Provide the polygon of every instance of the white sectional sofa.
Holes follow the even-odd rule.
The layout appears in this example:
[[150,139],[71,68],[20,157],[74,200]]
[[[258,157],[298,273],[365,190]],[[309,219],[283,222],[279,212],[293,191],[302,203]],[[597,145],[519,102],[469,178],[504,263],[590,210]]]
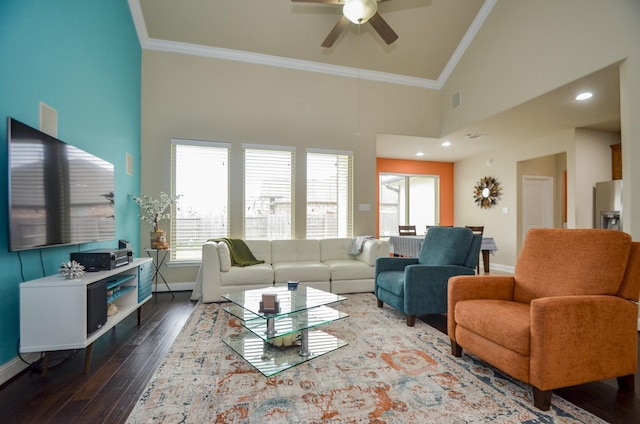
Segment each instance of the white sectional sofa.
[[363,243],[361,253],[354,256],[349,254],[354,239],[349,238],[306,240],[245,240],[255,258],[266,261],[260,264],[243,267],[232,266],[228,251],[224,243],[206,242],[202,248],[202,264],[199,271],[192,299],[200,299],[204,302],[223,302],[222,294],[274,285],[283,285],[290,281],[298,281],[300,285],[305,285],[339,294],[374,291],[374,269],[376,257],[389,256],[389,244],[386,240],[368,239]]

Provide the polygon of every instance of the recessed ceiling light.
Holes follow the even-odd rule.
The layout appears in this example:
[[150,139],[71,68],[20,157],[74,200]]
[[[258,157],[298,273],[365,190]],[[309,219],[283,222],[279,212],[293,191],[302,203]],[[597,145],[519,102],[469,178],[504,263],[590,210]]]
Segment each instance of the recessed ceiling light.
[[594,95],[590,92],[585,92],[581,93],[576,96],[576,100],[580,101],[589,99]]
[[447,141],[446,141],[442,143],[441,146],[446,147],[450,146],[451,144],[451,142]]
[[424,153],[422,152],[417,152],[419,153],[415,153],[417,154],[415,155],[419,157],[424,155]]

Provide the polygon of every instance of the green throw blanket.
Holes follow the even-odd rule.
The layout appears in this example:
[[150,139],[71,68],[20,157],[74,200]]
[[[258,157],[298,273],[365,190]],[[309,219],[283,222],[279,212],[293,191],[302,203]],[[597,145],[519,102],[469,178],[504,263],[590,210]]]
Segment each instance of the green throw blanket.
[[244,241],[240,239],[223,238],[209,239],[208,241],[223,242],[227,244],[229,248],[232,266],[237,266],[241,267],[264,263],[266,261],[256,259],[251,251]]

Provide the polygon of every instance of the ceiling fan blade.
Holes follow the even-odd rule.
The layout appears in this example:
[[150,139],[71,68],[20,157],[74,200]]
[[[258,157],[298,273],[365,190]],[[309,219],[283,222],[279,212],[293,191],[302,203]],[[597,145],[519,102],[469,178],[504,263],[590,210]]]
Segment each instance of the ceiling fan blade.
[[335,4],[341,4],[341,1],[339,0],[291,0],[292,2],[307,3],[316,3]]
[[342,15],[336,24],[329,34],[322,43],[322,47],[330,48],[348,25],[350,21]]
[[388,45],[392,43],[398,39],[398,36],[393,30],[381,16],[377,11],[368,21],[378,33],[381,37]]

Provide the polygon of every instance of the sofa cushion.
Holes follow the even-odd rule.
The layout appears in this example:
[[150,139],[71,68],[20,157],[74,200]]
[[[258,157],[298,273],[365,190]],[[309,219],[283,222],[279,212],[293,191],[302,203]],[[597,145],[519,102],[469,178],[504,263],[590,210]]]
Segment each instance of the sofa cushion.
[[320,262],[320,244],[319,240],[275,240],[271,242],[271,247],[272,263],[303,261],[313,261]]
[[320,261],[325,262],[331,260],[344,260],[353,259],[353,256],[349,255],[349,250],[351,249],[352,239],[344,238],[336,238],[332,239],[320,239]]
[[247,245],[255,257],[257,259],[265,261],[266,264],[272,264],[271,245],[271,241],[267,240],[245,240],[246,245]]
[[521,355],[530,356],[530,304],[500,300],[474,299],[474,300],[459,301],[455,305],[455,316],[456,324],[463,327],[469,331]]
[[271,265],[266,263],[243,267],[230,267],[230,271],[220,273],[220,280],[221,286],[244,285],[253,285],[260,284],[271,285],[273,284],[274,274]]
[[219,257],[220,265],[220,272],[228,272],[231,268],[231,262],[230,251],[228,245],[224,242],[217,242],[217,249]]
[[297,261],[293,262],[277,262],[272,265],[274,274],[274,279],[276,284],[287,283],[285,282],[292,281],[307,282],[330,281],[330,270],[328,266],[318,261]]
[[331,281],[346,280],[369,279],[374,279],[374,268],[360,261],[351,259],[339,259],[335,260],[329,260],[322,262],[329,267],[331,274]]

